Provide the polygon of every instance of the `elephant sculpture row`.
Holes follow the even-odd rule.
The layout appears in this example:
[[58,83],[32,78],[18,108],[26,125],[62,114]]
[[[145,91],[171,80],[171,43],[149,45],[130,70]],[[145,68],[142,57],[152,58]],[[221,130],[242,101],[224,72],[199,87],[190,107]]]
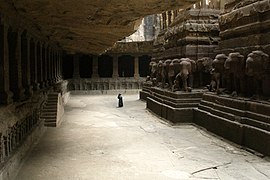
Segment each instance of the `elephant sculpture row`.
[[173,59],[161,60],[158,62],[151,61],[149,65],[151,74],[148,78],[148,80],[152,81],[153,86],[156,86],[164,88],[168,88],[174,91],[180,90],[180,89],[182,85],[183,90],[186,91],[191,91],[192,84],[193,74],[196,68],[196,64],[195,61],[188,58],[182,58],[180,59]]
[[269,55],[261,51],[257,50],[250,53],[246,58],[238,52],[231,53],[227,56],[224,54],[218,54],[214,60],[212,64],[213,68],[212,73],[213,71],[212,81],[210,85],[210,89],[217,92],[219,95],[220,91],[220,84],[223,84],[225,90],[231,93],[232,91],[232,95],[242,94],[255,95],[262,95],[263,83],[266,77],[270,75],[270,64]]
[[209,90],[220,94],[222,90],[234,95],[241,94],[256,95],[262,94],[263,82],[267,76],[270,77],[270,64],[269,55],[261,51],[257,50],[250,53],[246,58],[238,52],[230,53],[228,56],[224,54],[217,54],[214,60],[207,57],[195,61],[188,58],[174,59],[169,59],[157,61],[152,60],[149,65],[150,71],[150,76],[146,79],[151,82],[153,86],[170,89],[172,91],[182,90],[186,92],[190,92],[193,86],[193,80],[195,76],[199,81],[199,86],[203,86],[203,78],[205,74],[210,74],[207,77],[208,84],[207,86]]

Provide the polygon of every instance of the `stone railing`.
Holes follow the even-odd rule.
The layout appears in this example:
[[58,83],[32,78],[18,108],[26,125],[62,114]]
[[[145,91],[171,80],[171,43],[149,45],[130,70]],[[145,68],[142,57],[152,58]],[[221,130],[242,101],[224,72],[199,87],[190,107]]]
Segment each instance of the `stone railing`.
[[144,78],[134,79],[136,78],[98,78],[86,79],[80,78],[82,79],[69,79],[68,82],[68,89],[72,91],[73,90],[107,90],[126,89],[141,89],[143,84],[143,81],[144,83],[146,79]]
[[25,140],[25,138],[29,135],[39,122],[39,109],[34,109],[31,114],[25,117],[21,120],[12,125],[7,127],[4,131],[1,131],[0,136],[0,158],[1,164],[5,162],[13,153]]

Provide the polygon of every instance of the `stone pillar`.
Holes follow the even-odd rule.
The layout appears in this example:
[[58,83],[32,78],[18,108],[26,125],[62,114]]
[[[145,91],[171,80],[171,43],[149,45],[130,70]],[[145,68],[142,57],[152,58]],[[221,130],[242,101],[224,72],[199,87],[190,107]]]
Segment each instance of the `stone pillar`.
[[54,83],[54,51],[52,47],[50,49],[50,80],[52,86]]
[[134,77],[137,81],[138,80],[140,76],[139,73],[139,59],[137,55],[136,54],[134,61]]
[[166,23],[166,18],[167,20],[166,16],[166,12],[162,13],[162,19],[163,25],[163,29],[166,29],[167,28]]
[[30,54],[31,58],[31,83],[33,86],[33,90],[39,90],[38,75],[38,71],[37,60],[38,62],[37,53],[37,41],[33,40],[32,40],[30,44],[31,48],[30,50],[31,56]]
[[25,74],[23,74],[23,76],[25,80],[23,85],[24,85],[25,90],[25,94],[28,96],[32,96],[33,92],[33,86],[31,84],[31,69],[30,62],[31,64],[30,57],[30,38],[28,34],[27,33],[24,40],[25,42],[24,46],[25,44],[24,50],[26,51],[25,54],[25,62],[23,62],[25,70],[24,69]]
[[61,72],[60,67],[61,57],[61,53],[59,49],[58,51],[58,53],[57,60],[58,58],[57,63],[58,74],[57,78],[58,76],[58,81],[62,80],[61,79]]
[[226,0],[220,0],[220,9],[224,11],[225,7]]
[[41,89],[44,87],[43,76],[43,72],[42,74],[43,70],[42,65],[43,65],[42,54],[42,44],[43,43],[39,42],[39,46],[37,46],[37,65],[38,65],[37,67],[38,81],[40,89]]
[[9,78],[9,61],[8,42],[8,26],[1,18],[0,33],[0,37],[1,35],[0,42],[0,104],[10,104],[13,102],[12,97],[13,97],[13,93],[10,91]]
[[48,44],[47,51],[47,75],[48,85],[51,86],[52,84],[52,82],[51,79],[52,81],[51,76],[52,71],[51,64],[51,48]]
[[[13,78],[10,82],[10,84],[12,84],[11,88],[14,94],[13,100],[20,101],[24,99],[25,97],[24,93],[25,91],[22,85],[22,71],[21,46],[21,37],[22,31],[20,30],[17,31],[19,32],[13,32],[11,33],[15,35],[12,37],[16,37],[16,40],[14,39],[16,42],[15,52],[9,52],[11,53],[15,53],[14,60],[12,59],[9,60],[13,63],[14,63],[13,67],[15,68],[13,74],[14,72],[14,80]],[[12,41],[13,39],[9,40]]]
[[73,75],[73,79],[79,79],[80,77],[80,75],[79,70],[80,72],[79,65],[79,54],[75,54],[73,60],[74,68]]
[[54,54],[54,58],[55,58],[54,62],[55,72],[54,77],[56,83],[58,80],[58,65],[57,67],[58,63],[58,50],[56,50]]
[[43,61],[43,74],[44,86],[47,87],[48,87],[48,79],[47,75],[48,71],[47,66],[48,62],[48,58],[47,54],[48,44],[44,44],[44,48],[42,48],[43,50],[43,54],[42,52],[43,56],[43,59],[42,57]]
[[163,18],[162,14],[159,15],[160,21],[160,28],[161,30],[164,29],[163,24]]
[[98,69],[98,56],[93,56],[92,72],[92,78],[99,78]]
[[57,65],[57,60],[58,62],[57,55],[58,51],[56,49],[54,52],[54,56],[53,54],[54,58],[54,62],[53,60],[54,64],[53,62],[54,66],[54,77],[53,78],[55,83],[58,81],[57,76],[58,72]]
[[167,12],[168,16],[168,27],[172,22],[172,11],[169,11]]
[[55,78],[54,80],[55,74],[55,52],[53,48],[51,50],[51,71],[52,69],[51,78],[52,84],[56,83],[55,82]]
[[208,8],[207,7],[206,0],[201,0],[203,10],[204,9]]
[[118,78],[119,77],[118,70],[118,56],[117,55],[113,55],[113,73],[112,78]]

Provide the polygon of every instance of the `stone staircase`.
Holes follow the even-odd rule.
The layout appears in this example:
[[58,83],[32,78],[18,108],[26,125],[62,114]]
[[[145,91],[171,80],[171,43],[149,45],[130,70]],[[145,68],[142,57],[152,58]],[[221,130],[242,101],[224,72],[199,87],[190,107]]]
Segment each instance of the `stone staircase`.
[[194,123],[207,129],[207,130],[225,138],[244,147],[248,148],[269,156],[270,154],[270,102],[256,102],[245,99],[234,99],[230,97],[222,96],[218,96],[212,93],[205,93],[198,108],[194,109]]
[[41,114],[41,118],[44,119],[44,125],[48,127],[56,127],[60,125],[61,121],[64,111],[63,104],[61,99],[61,95],[58,93],[54,93],[56,92],[48,94],[48,98],[45,104]]

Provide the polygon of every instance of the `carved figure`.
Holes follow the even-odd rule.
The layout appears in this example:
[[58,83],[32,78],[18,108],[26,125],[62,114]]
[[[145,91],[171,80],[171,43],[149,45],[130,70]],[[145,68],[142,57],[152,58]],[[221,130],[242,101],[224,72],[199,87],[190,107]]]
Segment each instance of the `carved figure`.
[[239,53],[240,52],[236,52],[234,53],[230,53],[228,57],[225,62],[224,66],[227,71],[228,79],[228,84],[232,87],[227,89],[233,91],[233,95],[236,95],[241,92],[243,93],[245,89],[244,86],[245,65],[245,61],[244,56]]
[[[213,60],[213,59],[208,57],[204,57],[200,59],[198,59],[196,64],[197,68],[197,73],[199,77],[199,86],[203,86],[207,84],[209,84],[209,79],[210,79],[212,72],[213,66],[212,68]],[[208,82],[206,82],[207,80]]]
[[173,59],[169,65],[168,69],[169,71],[168,70],[168,75],[169,87],[172,88],[172,92],[173,91],[173,87],[174,81],[176,77],[176,76],[180,71],[180,66],[179,59]]
[[216,91],[218,95],[220,92],[220,88],[221,80],[223,79],[222,74],[224,73],[225,69],[224,65],[227,58],[228,57],[224,54],[217,54],[212,64],[213,67],[212,72],[213,73],[212,78],[211,85],[210,83],[209,90],[212,91]]
[[156,75],[157,85],[160,86],[162,82],[162,75],[163,77],[162,72],[163,66],[163,62],[164,61],[160,60],[157,65],[157,71]]
[[162,71],[162,86],[163,88],[166,87],[166,84],[169,83],[169,79],[168,81],[169,77],[168,79],[169,75],[168,77],[170,62],[171,64],[172,60],[168,59],[164,61]]
[[155,61],[151,61],[149,64],[150,74],[150,79],[152,82],[153,84],[153,79],[156,78],[157,74],[157,63]]
[[246,64],[245,68],[247,76],[254,77],[252,78],[256,81],[255,86],[255,91],[256,95],[261,95],[262,93],[262,82],[267,74],[269,75],[270,65],[269,55],[268,55],[262,51],[253,51],[253,52],[249,54],[246,60]]
[[191,91],[191,89],[192,88],[188,87],[188,78],[192,75],[193,69],[192,71],[192,67],[194,68],[196,67],[195,62],[196,61],[191,60],[188,58],[184,58],[180,59],[180,64],[179,62],[180,67],[180,71],[176,76],[175,80],[179,82],[175,82],[175,84],[179,84],[180,80],[182,80],[183,91],[184,90],[186,92]]

